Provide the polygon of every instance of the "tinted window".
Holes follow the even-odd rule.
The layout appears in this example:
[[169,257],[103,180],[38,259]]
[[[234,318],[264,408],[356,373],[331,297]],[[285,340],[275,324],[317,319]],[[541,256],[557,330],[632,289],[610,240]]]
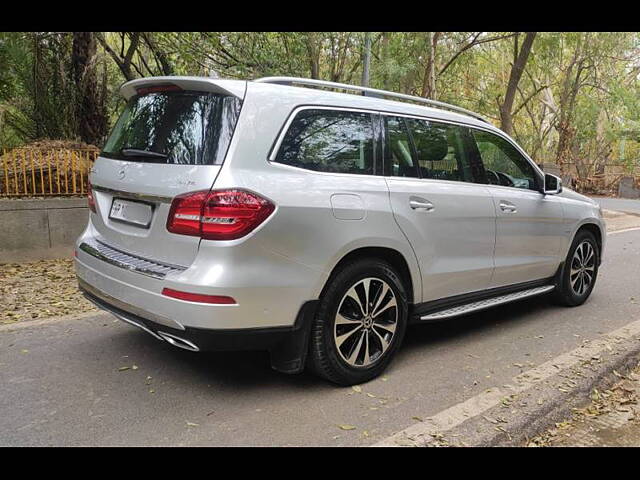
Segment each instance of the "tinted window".
[[436,123],[430,121],[414,119],[407,119],[408,124],[415,147],[420,174],[421,178],[474,182],[472,167],[465,146],[467,142],[467,129],[460,126]]
[[417,177],[418,173],[412,154],[411,145],[407,129],[404,119],[400,117],[396,117],[384,116],[386,127],[386,134],[385,155],[386,175],[405,177]]
[[486,172],[486,183],[511,187],[537,190],[537,178],[533,167],[510,142],[496,135],[483,131],[477,130],[473,130],[473,134]]
[[374,147],[372,121],[371,115],[367,113],[311,109],[299,112],[284,137],[275,161],[281,163],[311,170],[337,173],[374,174]]
[[[172,91],[132,97],[117,122],[102,152],[104,156],[112,158],[158,163],[198,165],[222,163],[238,117],[241,104],[240,100],[234,97],[203,93],[183,91]],[[135,151],[152,152],[160,155],[136,155]]]

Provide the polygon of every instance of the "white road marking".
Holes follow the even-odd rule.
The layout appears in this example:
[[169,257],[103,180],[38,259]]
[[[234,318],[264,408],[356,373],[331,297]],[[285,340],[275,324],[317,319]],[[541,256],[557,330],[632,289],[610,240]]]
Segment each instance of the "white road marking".
[[463,402],[459,403],[380,441],[372,446],[392,446],[407,445],[420,438],[431,439],[434,435],[443,433],[461,424],[467,420],[480,415],[499,404],[504,397],[526,391],[563,370],[577,365],[582,361],[590,359],[611,348],[610,343],[623,341],[640,334],[640,320],[633,322],[591,341],[587,344],[563,354],[532,369],[522,373],[512,379],[513,385],[505,385],[501,387],[493,387]]
[[632,227],[630,228],[629,228],[618,230],[607,232],[607,235],[610,235],[632,231],[640,230],[640,227]]

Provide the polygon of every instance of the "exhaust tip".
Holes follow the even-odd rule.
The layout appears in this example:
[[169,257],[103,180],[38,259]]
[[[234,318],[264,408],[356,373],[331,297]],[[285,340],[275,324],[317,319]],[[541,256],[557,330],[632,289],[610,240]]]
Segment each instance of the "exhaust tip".
[[197,352],[200,350],[195,344],[187,340],[165,332],[158,331],[157,334],[161,337],[166,341],[172,345],[186,350]]

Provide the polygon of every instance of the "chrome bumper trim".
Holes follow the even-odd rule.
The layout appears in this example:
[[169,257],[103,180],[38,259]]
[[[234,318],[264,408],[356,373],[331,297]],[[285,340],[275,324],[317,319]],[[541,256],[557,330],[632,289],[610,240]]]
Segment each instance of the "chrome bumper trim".
[[80,290],[87,293],[86,298],[99,308],[108,312],[114,315],[120,319],[139,327],[149,332],[158,338],[162,339],[152,332],[139,322],[131,317],[127,316],[127,312],[132,315],[140,317],[171,328],[185,330],[184,326],[176,321],[154,314],[123,302],[95,288],[80,278],[78,278],[78,283]]
[[150,260],[112,247],[97,239],[89,239],[78,246],[81,250],[99,259],[116,266],[122,268],[159,279],[163,279],[167,274],[174,273],[179,273],[187,269],[187,267],[169,264],[154,260]]

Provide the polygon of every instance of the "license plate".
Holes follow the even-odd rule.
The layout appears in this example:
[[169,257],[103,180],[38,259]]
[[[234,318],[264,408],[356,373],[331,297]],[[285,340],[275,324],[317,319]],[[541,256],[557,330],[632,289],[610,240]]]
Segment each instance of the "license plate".
[[151,222],[152,214],[152,206],[146,203],[114,198],[112,204],[109,216],[110,219],[134,225],[139,227],[148,228]]

